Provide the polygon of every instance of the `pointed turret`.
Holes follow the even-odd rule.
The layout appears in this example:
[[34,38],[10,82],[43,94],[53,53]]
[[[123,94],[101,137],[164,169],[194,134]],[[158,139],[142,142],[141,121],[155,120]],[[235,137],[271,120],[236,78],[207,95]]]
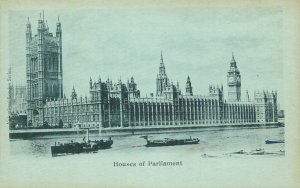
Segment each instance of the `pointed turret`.
[[58,18],[58,20],[56,24],[57,28],[56,26],[56,37],[61,38],[62,36],[61,37],[62,34],[61,23],[59,19],[59,15]]
[[232,58],[230,63],[232,67],[233,66],[236,67],[236,63],[233,52],[232,53]]
[[90,76],[90,89],[92,89],[92,78]]
[[159,71],[157,75],[156,84],[157,91],[156,94],[158,96],[162,96],[163,93],[169,85],[169,81],[166,73],[165,68],[162,52],[161,50],[161,59],[159,67]]
[[32,34],[31,25],[29,20],[29,16],[27,19],[28,19],[26,26],[26,45],[27,43],[26,48],[27,54],[29,54],[29,49],[30,43],[32,39]]
[[250,102],[250,99],[249,94],[247,89],[246,92],[245,98],[246,102]]
[[166,74],[165,69],[165,67],[163,59],[162,50],[161,53],[161,60],[159,68],[159,74],[161,75],[165,75]]
[[77,95],[73,84],[73,87],[71,97],[72,100],[77,99]]
[[31,26],[30,21],[28,16],[27,20],[26,29],[26,34],[30,34],[30,37],[32,33],[31,29]]
[[48,24],[46,19],[45,25],[46,33],[48,34],[49,33],[49,29]]
[[45,25],[41,14],[40,12],[40,16],[38,22],[38,26],[37,31],[38,29],[38,34],[43,32],[44,31],[44,27]]
[[187,78],[186,87],[186,95],[191,96],[193,95],[191,83],[189,75]]

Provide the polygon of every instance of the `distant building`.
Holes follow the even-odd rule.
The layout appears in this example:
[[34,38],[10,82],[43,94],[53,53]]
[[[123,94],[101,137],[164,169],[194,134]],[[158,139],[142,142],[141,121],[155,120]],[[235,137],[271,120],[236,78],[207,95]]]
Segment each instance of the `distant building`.
[[8,94],[9,110],[9,114],[14,114],[14,116],[21,114],[23,115],[26,114],[27,109],[27,105],[26,98],[27,100],[26,90],[26,86],[24,85],[18,85],[14,86],[11,79],[11,67],[9,67],[8,78]]
[[42,17],[39,18],[37,34],[32,38],[31,26],[28,21],[26,34],[27,44],[26,48],[27,50],[26,60],[27,64],[27,103],[28,125],[38,127],[46,124],[50,126],[63,126],[68,127],[72,126],[93,127],[127,127],[177,125],[198,125],[241,124],[264,124],[277,122],[277,93],[264,91],[254,93],[254,101],[250,101],[249,95],[247,91],[244,102],[241,98],[241,75],[237,67],[237,64],[233,55],[230,64],[229,71],[227,72],[228,100],[224,99],[223,86],[209,86],[208,95],[206,96],[195,95],[190,77],[187,77],[185,94],[182,94],[178,83],[174,85],[167,76],[162,53],[156,81],[156,96],[144,97],[142,98],[133,77],[126,84],[120,80],[115,84],[109,79],[102,81],[100,77],[95,83],[90,77],[89,97],[78,97],[74,86],[70,98],[63,96],[63,89],[62,80],[63,76],[62,65],[62,31],[60,22],[58,19],[56,30],[56,36],[50,33],[47,25]]
[[27,108],[27,103],[26,98],[27,100],[26,90],[26,86],[22,85],[18,85],[14,86],[12,83],[9,87],[10,87],[9,104],[10,113],[21,114],[26,114]]

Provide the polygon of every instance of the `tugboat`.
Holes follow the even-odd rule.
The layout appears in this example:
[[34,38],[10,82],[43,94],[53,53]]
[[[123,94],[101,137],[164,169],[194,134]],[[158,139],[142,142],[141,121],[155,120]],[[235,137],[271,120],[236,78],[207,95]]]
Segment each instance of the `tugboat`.
[[283,140],[266,140],[265,143],[268,144],[274,144],[281,143],[285,143],[285,141]]
[[149,140],[147,135],[141,137],[147,140],[147,144],[144,146],[149,147],[167,146],[182,145],[198,144],[200,140],[197,138],[193,138],[191,137],[187,139],[175,139],[165,138],[161,140]]
[[[62,155],[67,154],[75,154],[87,152],[94,152],[100,149],[106,149],[110,148],[113,143],[113,141],[110,136],[109,140],[102,140],[104,139],[99,140],[95,140],[93,141],[89,140],[89,130],[87,127],[87,136],[83,138],[83,142],[75,142],[71,141],[70,143],[66,143],[62,144],[60,143],[56,144],[56,141],[54,146],[51,146],[51,150],[52,156]],[[84,139],[87,137],[87,140]]]

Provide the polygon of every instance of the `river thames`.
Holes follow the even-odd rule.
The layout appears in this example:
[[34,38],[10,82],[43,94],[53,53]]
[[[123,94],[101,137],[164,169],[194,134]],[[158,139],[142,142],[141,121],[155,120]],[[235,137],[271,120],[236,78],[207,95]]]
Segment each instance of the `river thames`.
[[[114,143],[110,149],[104,150],[100,150],[96,153],[82,154],[77,154],[74,156],[79,158],[83,155],[103,155],[133,153],[136,155],[142,154],[162,153],[166,155],[171,154],[169,155],[177,154],[188,151],[193,151],[193,155],[198,155],[202,157],[248,157],[252,154],[257,156],[257,152],[254,152],[255,150],[264,149],[265,153],[262,155],[275,156],[284,156],[285,147],[284,143],[276,144],[265,144],[265,140],[271,139],[284,140],[284,127],[280,127],[278,128],[225,128],[205,129],[196,131],[172,133],[154,134],[150,134],[150,139],[177,138],[183,138],[196,137],[200,139],[200,143],[195,145],[174,146],[150,148],[145,147],[146,141],[140,135],[112,136]],[[52,157],[50,147],[57,142],[65,143],[72,141],[81,141],[84,135],[80,134],[75,135],[68,135],[42,136],[25,140],[26,139],[10,139],[10,151],[11,157],[47,158]],[[99,139],[97,134],[90,134],[90,140]],[[234,152],[240,151],[243,150],[245,154],[231,154]]]

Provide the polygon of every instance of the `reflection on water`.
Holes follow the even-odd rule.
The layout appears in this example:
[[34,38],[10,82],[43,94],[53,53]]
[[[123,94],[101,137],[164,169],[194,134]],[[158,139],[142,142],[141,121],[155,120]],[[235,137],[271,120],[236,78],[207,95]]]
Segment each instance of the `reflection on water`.
[[[195,132],[177,133],[173,133],[155,134],[151,135],[150,139],[172,138],[180,138],[197,137],[200,139],[200,143],[196,145],[173,146],[149,148],[145,147],[146,141],[138,135],[120,136],[113,136],[114,143],[111,149],[105,150],[101,150],[96,154],[117,155],[124,153],[137,155],[142,154],[154,154],[152,153],[171,155],[182,152],[191,152],[200,156],[203,158],[218,157],[246,157],[263,155],[266,156],[284,156],[284,143],[276,144],[265,144],[265,140],[272,139],[277,139],[284,140],[284,127],[279,128],[269,128],[251,129],[243,128],[212,130],[203,130]],[[72,141],[82,141],[81,137],[77,135],[58,136],[47,136],[26,140],[16,139],[10,140],[11,152],[11,156],[42,157],[51,157],[51,153],[50,148],[55,142],[59,142],[63,143]],[[97,139],[97,135],[91,134],[90,140]],[[91,153],[87,155],[95,155]]]

